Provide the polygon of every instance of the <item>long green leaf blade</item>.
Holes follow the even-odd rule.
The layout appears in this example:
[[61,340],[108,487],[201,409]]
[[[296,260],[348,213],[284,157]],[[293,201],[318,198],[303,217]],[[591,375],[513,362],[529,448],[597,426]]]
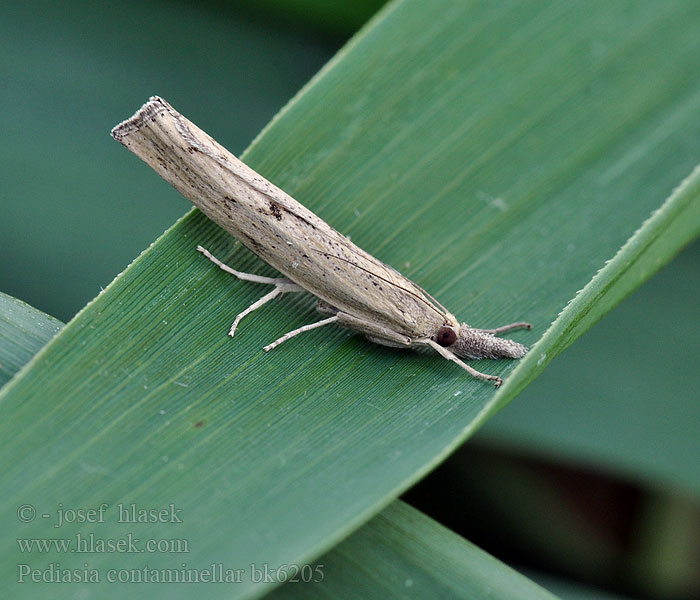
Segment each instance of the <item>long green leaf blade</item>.
[[[547,600],[554,597],[524,577],[405,503],[396,501],[367,523],[338,547],[320,558],[315,565],[286,568],[289,577],[293,580],[272,595],[277,597],[364,598],[375,596],[381,598],[490,598]],[[52,317],[10,296],[0,293],[0,355],[18,369],[29,360],[42,341],[46,344],[63,325]],[[293,585],[299,582],[306,583],[311,586]]]
[[323,566],[315,582],[311,573],[305,574],[312,579],[306,584],[300,573],[298,582],[289,582],[268,596],[275,600],[300,598],[319,599],[406,599],[533,600],[554,600],[555,596],[465,540],[401,501],[397,501],[320,559],[312,567]]
[[[570,302],[538,343],[536,352],[530,352],[509,380],[510,385],[522,389],[543,370],[553,357],[561,353],[578,337],[615,306],[636,287],[655,273],[683,247],[700,234],[700,165],[678,187],[660,208],[651,216],[619,251]],[[483,414],[483,420],[500,407],[495,401]]]
[[[700,386],[700,371],[696,367],[696,358],[700,353],[700,342],[692,325],[697,319],[697,308],[693,300],[700,296],[700,244],[697,240],[633,295],[608,315],[547,369],[546,376],[537,380],[511,405],[480,429],[477,437],[486,442],[503,444],[519,453],[551,457],[558,462],[585,464],[639,482],[646,488],[684,490],[691,495],[700,496],[700,464],[695,458],[700,455],[700,411],[696,391]],[[568,402],[559,402],[563,392]]]
[[[396,501],[362,527],[338,547],[320,558],[315,565],[306,565],[297,570],[290,566],[287,570],[293,580],[272,596],[283,598],[308,597],[331,598],[371,597],[390,598],[490,598],[547,600],[553,596],[508,567],[421,513],[400,501]],[[40,347],[41,342],[47,343],[62,326],[59,321],[10,296],[0,293],[0,355],[18,371]],[[299,582],[312,584],[308,586],[293,585]]]

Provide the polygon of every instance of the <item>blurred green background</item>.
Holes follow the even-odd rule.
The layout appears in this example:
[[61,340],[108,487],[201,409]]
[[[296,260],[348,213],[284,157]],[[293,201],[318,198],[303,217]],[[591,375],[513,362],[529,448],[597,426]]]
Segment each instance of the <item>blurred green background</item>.
[[[0,188],[2,195],[0,289],[66,322],[176,219],[189,210],[191,205],[109,137],[110,128],[133,113],[151,94],[159,94],[237,154],[382,3],[374,0],[359,2],[291,1],[103,3],[74,0],[63,2],[1,2],[0,97]],[[698,548],[700,483],[695,476],[700,455],[700,371],[697,366],[700,283],[699,243],[694,244],[552,364],[542,377],[505,410],[492,419],[470,444],[407,496],[417,506],[502,558],[623,592],[649,597],[690,598],[700,590],[700,565],[670,553],[670,564],[651,559],[668,551],[666,536]],[[552,520],[551,531],[533,530],[533,516],[558,509],[570,495],[579,496],[562,518]],[[460,513],[482,509],[488,533],[461,529]]]

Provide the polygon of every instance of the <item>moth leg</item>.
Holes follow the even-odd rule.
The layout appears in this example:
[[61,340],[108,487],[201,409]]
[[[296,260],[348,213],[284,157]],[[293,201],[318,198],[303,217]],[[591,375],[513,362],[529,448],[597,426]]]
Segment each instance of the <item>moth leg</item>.
[[339,317],[333,316],[315,323],[303,326],[287,333],[272,343],[263,348],[265,352],[267,352],[278,346],[282,343],[299,334],[337,321]]
[[364,334],[366,338],[375,343],[391,347],[406,347],[411,345],[411,339],[407,336],[403,335],[393,331],[388,328],[373,322],[361,319],[347,313],[341,312],[337,312],[338,324],[343,327],[349,328]]
[[336,308],[322,300],[319,300],[316,309],[323,314],[338,315],[338,326],[349,328],[364,334],[366,338],[375,343],[391,347],[403,347],[410,346],[411,340],[408,336],[402,335],[374,322],[361,319],[350,314],[340,311]]
[[259,308],[282,293],[279,288],[276,288],[252,304],[246,309],[237,315],[230,328],[228,335],[232,337],[234,336],[236,329],[242,318]]
[[439,345],[438,343],[428,338],[414,340],[415,343],[430,345],[432,347],[442,356],[448,360],[454,362],[471,374],[473,377],[486,380],[494,381],[494,387],[498,388],[502,384],[502,380],[500,377],[483,373],[471,367],[461,360],[448,349]]
[[521,328],[529,329],[533,328],[531,324],[526,322],[517,322],[509,324],[497,328],[491,329],[480,329],[480,331],[486,332],[494,335]]
[[277,278],[261,276],[238,271],[225,264],[215,257],[207,250],[198,244],[197,250],[224,271],[235,276],[240,279],[264,284],[277,285],[284,284],[285,289],[281,291],[305,291],[301,287],[286,278],[282,277]]
[[274,285],[276,288],[252,304],[246,309],[237,315],[229,330],[229,336],[233,337],[238,325],[242,319],[244,317],[273,299],[285,292],[301,292],[305,290],[290,280],[282,277],[278,278],[267,277],[240,272],[223,263],[201,246],[197,246],[197,250],[219,267],[226,272],[234,275],[240,279],[253,282]]

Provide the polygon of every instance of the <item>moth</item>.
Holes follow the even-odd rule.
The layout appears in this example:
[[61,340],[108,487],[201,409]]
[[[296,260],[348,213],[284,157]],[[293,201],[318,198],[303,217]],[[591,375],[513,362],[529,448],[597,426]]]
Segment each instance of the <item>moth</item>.
[[271,278],[240,272],[224,264],[201,246],[197,249],[223,270],[243,280],[272,285],[273,289],[235,317],[229,333],[232,337],[241,319],[283,293],[308,291],[318,299],[317,309],[327,317],[289,332],[263,348],[268,351],[296,335],[333,323],[363,333],[370,341],[386,346],[406,348],[430,347],[443,357],[457,364],[476,378],[493,381],[497,388],[503,383],[500,377],[479,372],[460,359],[499,358],[522,358],[527,350],[524,345],[497,335],[519,328],[531,328],[530,323],[518,322],[491,329],[478,329],[458,321],[455,316],[418,285],[361,249],[308,209],[239,160],[160,97],[152,97],[133,116],[112,129],[112,136],[149,165],[213,221],[233,235],[263,260],[282,273],[285,277]]

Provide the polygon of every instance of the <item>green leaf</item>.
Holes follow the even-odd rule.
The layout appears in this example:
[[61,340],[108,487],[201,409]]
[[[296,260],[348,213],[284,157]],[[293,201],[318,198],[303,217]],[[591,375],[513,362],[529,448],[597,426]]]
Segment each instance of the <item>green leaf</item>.
[[0,292],[0,386],[4,385],[30,358],[60,330],[63,325],[60,321],[34,308],[19,300]]
[[[698,498],[700,492],[700,405],[696,400],[700,382],[697,358],[700,353],[700,340],[693,325],[697,320],[697,309],[693,299],[700,297],[700,242],[696,242],[607,316],[549,367],[517,400],[485,425],[476,436],[481,442],[508,448],[519,455],[538,455],[558,462],[577,463],[622,476],[653,490],[673,489]],[[564,390],[567,402],[560,402]]]
[[[541,372],[553,357],[561,353],[577,338],[632,291],[638,285],[653,274],[684,245],[691,241],[700,232],[700,165],[682,182],[672,195],[640,228],[620,250],[571,301],[539,342],[536,351],[530,352],[521,362],[509,383],[523,388]],[[491,411],[485,411],[483,418],[487,418]]]
[[[524,577],[418,511],[400,501],[396,501],[334,549],[322,557],[313,565],[305,565],[298,569],[290,566],[287,570],[292,581],[275,592],[273,596],[282,598],[307,597],[355,597],[406,598],[512,598],[544,599],[553,597]],[[17,370],[31,358],[42,342],[47,342],[63,326],[57,320],[10,296],[0,293],[0,355],[11,361]],[[301,587],[298,582],[310,584]]]
[[397,501],[316,562],[313,567],[322,566],[323,579],[304,583],[300,573],[298,582],[289,582],[268,596],[275,600],[299,598],[388,599],[465,599],[552,600],[554,596],[483,551],[403,502]]
[[[193,250],[199,242],[242,270],[271,272],[198,213],[190,213],[162,237],[37,355],[32,366],[2,389],[0,480],[5,492],[0,511],[7,539],[86,536],[187,540],[189,553],[63,555],[20,552],[14,545],[5,549],[2,577],[16,582],[18,562],[43,571],[52,561],[74,569],[86,563],[103,575],[118,568],[208,568],[211,563],[244,571],[251,564],[276,566],[310,560],[342,539],[443,458],[489,414],[512,398],[541,368],[615,302],[666,261],[698,230],[693,182],[671,200],[622,255],[581,294],[521,364],[481,361],[475,367],[511,377],[498,392],[432,355],[382,349],[346,332],[318,330],[267,355],[260,348],[286,331],[316,318],[309,298],[285,298],[245,321],[232,341],[225,334],[233,316],[265,292],[258,286],[230,280]],[[696,73],[700,63],[697,16],[693,3],[643,3],[634,12],[617,3],[487,3],[475,5],[395,2],[353,40],[267,128],[246,154],[246,161],[374,255],[403,271],[471,324],[485,327],[527,317],[536,329],[513,336],[531,345],[700,158],[687,144],[700,134]],[[119,504],[182,509],[182,523],[117,523]],[[74,509],[110,504],[105,523],[52,525],[59,502]],[[206,587],[210,598],[262,594],[269,588],[246,579],[237,584]],[[76,585],[18,584],[10,589],[14,597],[42,592],[73,598]],[[203,584],[135,588],[150,597],[192,596]],[[28,502],[53,519],[18,522],[17,507]],[[100,597],[124,596],[121,585],[99,587]]]

